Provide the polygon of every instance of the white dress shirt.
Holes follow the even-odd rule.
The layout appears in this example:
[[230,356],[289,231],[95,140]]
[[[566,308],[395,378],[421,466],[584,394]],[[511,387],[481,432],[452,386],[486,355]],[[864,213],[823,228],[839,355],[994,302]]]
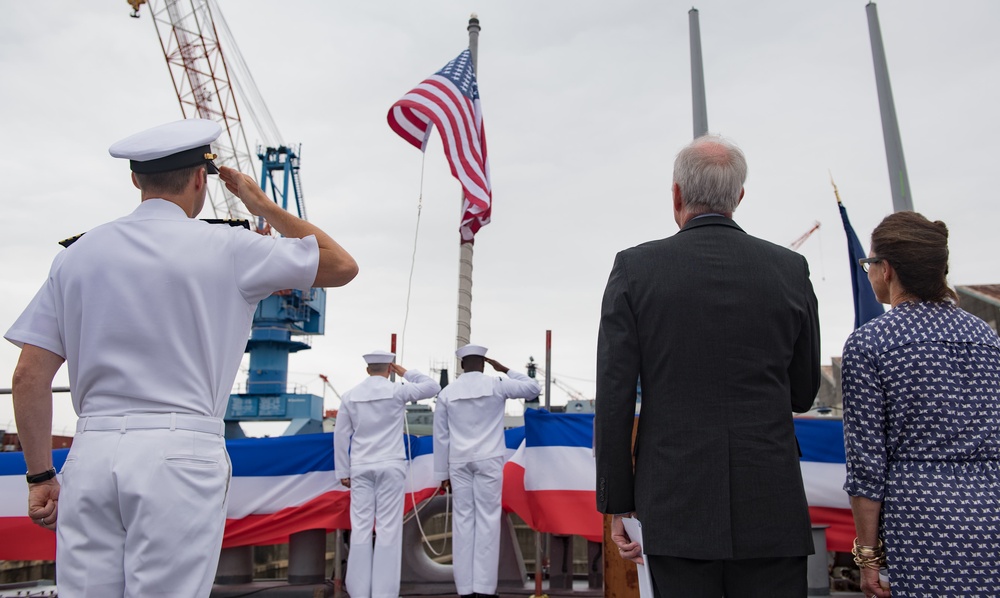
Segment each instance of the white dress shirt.
[[372,375],[343,395],[334,431],[335,465],[337,479],[351,478],[351,467],[394,460],[405,461],[405,450],[403,442],[403,420],[405,413],[405,403],[433,397],[440,389],[439,384],[431,378],[416,370],[410,369],[402,376],[410,384],[397,384],[380,375]]
[[539,394],[540,388],[536,381],[523,374],[510,370],[505,378],[488,376],[481,372],[465,372],[439,393],[434,412],[434,465],[436,480],[449,479],[449,464],[461,463],[505,456],[503,418],[506,400],[514,398],[533,398]]
[[147,199],[129,215],[89,231],[55,258],[46,282],[4,337],[17,345],[33,344],[66,358],[74,407],[78,417],[179,412],[223,418],[247,340],[257,303],[279,289],[310,289],[318,269],[319,249],[314,235],[301,239],[267,237],[239,228],[211,224],[188,217],[178,205],[161,199]]

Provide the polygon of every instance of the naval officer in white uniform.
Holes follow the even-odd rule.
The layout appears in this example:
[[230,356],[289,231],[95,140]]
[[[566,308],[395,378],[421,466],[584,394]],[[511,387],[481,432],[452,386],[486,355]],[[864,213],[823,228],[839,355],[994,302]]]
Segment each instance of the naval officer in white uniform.
[[[400,586],[404,489],[406,471],[403,427],[406,403],[433,397],[441,388],[437,382],[416,370],[407,370],[393,362],[394,352],[374,351],[364,355],[370,377],[343,395],[334,432],[336,474],[351,493],[351,528],[350,547],[345,584],[350,598],[398,598]],[[390,373],[400,375],[408,384],[397,384],[388,380]],[[375,528],[375,544],[373,550],[372,537],[373,524]]]
[[[452,526],[453,572],[458,593],[462,596],[495,596],[499,565],[502,486],[502,473],[505,451],[503,418],[506,399],[538,397],[540,386],[526,375],[513,371],[494,360],[486,357],[486,347],[469,344],[457,350],[464,373],[439,393],[434,412],[434,465],[436,478],[452,488],[454,513]],[[484,363],[489,363],[496,371],[506,374],[506,379],[483,374]]]
[[[130,160],[133,184],[140,190],[141,202],[131,214],[91,230],[56,256],[43,286],[4,337],[22,348],[13,378],[14,410],[28,471],[28,514],[40,526],[57,531],[57,590],[63,598],[165,596],[189,598],[209,596],[222,542],[231,469],[224,442],[222,417],[245,348],[256,304],[276,290],[345,285],[358,273],[354,259],[321,229],[279,208],[249,177],[229,168],[216,169],[210,146],[222,129],[210,120],[191,119],[167,124],[134,135],[110,146],[111,156]],[[209,174],[218,174],[252,214],[264,218],[284,239],[256,234],[242,228],[214,225],[194,219],[204,207]],[[58,480],[51,459],[52,380],[63,361],[67,361],[73,404],[79,420],[73,445]]]

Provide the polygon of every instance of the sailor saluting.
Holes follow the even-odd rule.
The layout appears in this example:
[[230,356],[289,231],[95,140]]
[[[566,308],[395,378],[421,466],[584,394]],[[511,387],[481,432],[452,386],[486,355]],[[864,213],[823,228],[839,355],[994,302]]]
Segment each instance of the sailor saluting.
[[[350,510],[351,524],[350,548],[345,582],[348,594],[354,598],[395,598],[399,596],[401,568],[404,485],[406,472],[403,439],[403,421],[406,403],[433,397],[441,388],[437,382],[416,370],[408,370],[394,363],[394,352],[374,351],[364,355],[369,377],[344,395],[337,416],[334,434],[336,475],[351,492]],[[390,372],[402,376],[409,384],[400,385],[389,381]],[[372,541],[373,524],[375,528],[374,548]]]
[[[214,164],[210,145],[222,129],[213,121],[193,119],[166,124],[133,135],[110,146],[111,156],[130,160],[133,184],[141,191],[141,204],[130,214],[92,230],[56,256],[44,285],[4,337],[22,348],[13,379],[14,411],[28,469],[29,515],[41,526],[56,530],[59,593],[66,596],[144,596],[148,595],[209,596],[217,565],[224,527],[230,467],[224,443],[222,419],[258,302],[276,290],[345,285],[358,273],[354,259],[321,229],[288,213],[267,198],[250,177]],[[212,226],[194,219],[205,204],[207,175],[217,173],[251,213],[264,219],[285,238],[258,235],[239,228]],[[62,362],[67,360],[74,408],[78,416],[77,434],[59,480],[51,464],[51,383]]]
[[[469,344],[457,350],[464,373],[439,393],[434,413],[434,467],[436,479],[451,487],[454,495],[453,534],[453,574],[459,595],[495,596],[499,566],[500,532],[502,505],[502,472],[505,450],[503,431],[503,417],[506,400],[514,398],[536,398],[541,390],[536,381],[521,373],[513,371],[494,360],[486,357],[486,347]],[[507,379],[488,376],[483,373],[485,363],[489,363],[496,371],[507,374]]]

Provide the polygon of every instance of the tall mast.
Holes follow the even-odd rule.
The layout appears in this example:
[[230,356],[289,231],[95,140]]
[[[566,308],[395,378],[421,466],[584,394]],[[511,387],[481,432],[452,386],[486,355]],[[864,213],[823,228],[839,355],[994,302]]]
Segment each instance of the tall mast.
[[692,97],[693,119],[693,133],[695,138],[705,135],[708,131],[706,97],[700,35],[699,14],[698,9],[692,8],[689,12],[690,46],[691,60]]
[[879,25],[876,6],[873,2],[869,2],[866,6],[871,42],[884,139],[893,205],[894,211],[913,210],[911,191],[908,179],[889,77],[886,58]]
[[[456,349],[469,343],[471,335],[472,272],[473,268],[473,252],[474,246],[472,242],[460,243],[459,270],[459,281],[457,319]],[[479,33],[481,29],[477,15],[473,13],[470,17],[467,28],[469,36],[469,48],[474,72],[478,79],[478,43]],[[461,360],[456,358],[455,376],[462,374]],[[464,191],[459,204],[464,213]]]

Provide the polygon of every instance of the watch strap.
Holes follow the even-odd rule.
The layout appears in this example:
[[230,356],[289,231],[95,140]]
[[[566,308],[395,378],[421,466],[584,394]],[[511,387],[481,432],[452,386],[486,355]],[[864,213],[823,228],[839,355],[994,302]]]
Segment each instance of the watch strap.
[[55,468],[51,468],[44,472],[36,474],[26,474],[27,483],[31,484],[44,482],[56,477],[57,473]]

